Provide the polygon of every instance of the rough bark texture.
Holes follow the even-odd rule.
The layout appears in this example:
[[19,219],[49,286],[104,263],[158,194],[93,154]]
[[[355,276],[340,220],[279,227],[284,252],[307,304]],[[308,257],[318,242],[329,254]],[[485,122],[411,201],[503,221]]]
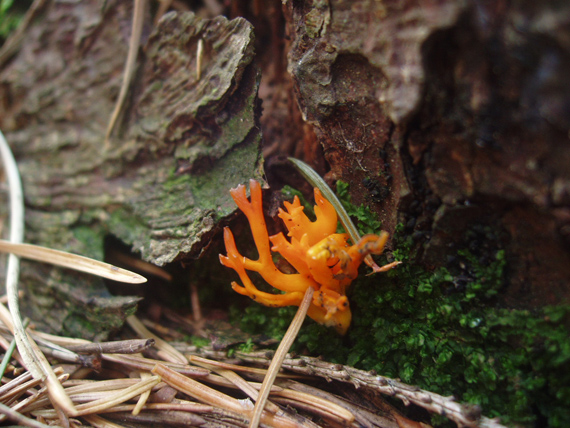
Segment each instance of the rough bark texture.
[[[563,3],[436,1],[409,2],[395,1],[315,1],[287,2],[292,43],[289,61],[303,115],[314,125],[331,168],[330,177],[350,182],[353,199],[373,206],[390,232],[401,221],[423,249],[423,263],[432,266],[446,265],[459,244],[499,246],[507,250],[509,281],[503,297],[510,306],[530,308],[570,300],[570,236],[570,150],[568,131],[570,127],[570,84],[566,77],[570,72],[569,6]],[[465,232],[475,224],[491,226],[493,234],[467,239]]]
[[[108,1],[103,11],[99,1],[86,1],[77,3],[53,2],[47,6],[44,16],[30,27],[25,43],[19,52],[2,70],[0,125],[14,149],[23,179],[27,210],[27,241],[102,258],[104,236],[113,235],[129,245],[147,261],[160,265],[188,256],[197,256],[217,227],[218,222],[235,209],[226,189],[260,175],[257,93],[260,72],[253,64],[253,27],[243,18],[203,20],[190,13],[166,15],[145,39],[129,102],[107,151],[103,144],[106,127],[121,83],[132,18],[132,1]],[[80,336],[88,335],[75,322],[75,316],[94,308],[93,296],[106,295],[100,281],[65,273],[62,279],[57,269],[26,267],[24,279],[31,306],[51,328]],[[107,298],[113,313],[121,318],[133,309],[134,299]],[[197,44],[201,38],[204,48],[201,78],[197,78]],[[99,334],[103,321],[98,308],[92,321],[102,319],[91,330]],[[121,325],[118,318],[110,327]]]

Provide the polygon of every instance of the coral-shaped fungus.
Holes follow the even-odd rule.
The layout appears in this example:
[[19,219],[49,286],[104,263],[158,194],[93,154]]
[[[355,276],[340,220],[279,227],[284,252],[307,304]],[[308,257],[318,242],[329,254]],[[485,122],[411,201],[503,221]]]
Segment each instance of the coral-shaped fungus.
[[[337,214],[335,209],[322,195],[318,188],[314,189],[316,205],[314,208],[316,219],[313,223],[305,214],[298,198],[294,199],[293,203],[284,202],[285,210],[279,209],[279,216],[284,222],[288,230],[289,242],[282,233],[269,237],[262,209],[262,196],[260,184],[254,180],[250,180],[251,203],[247,198],[245,185],[240,185],[229,192],[239,208],[247,216],[259,256],[258,260],[251,260],[238,253],[232,231],[227,227],[223,230],[227,256],[220,255],[220,261],[224,266],[232,268],[238,273],[243,287],[232,281],[232,288],[237,292],[267,306],[277,307],[294,305],[299,306],[308,287],[313,287],[315,291],[312,302],[307,314],[319,323],[335,327],[339,333],[344,334],[350,325],[351,313],[345,290],[358,275],[358,268],[368,254],[381,254],[388,238],[388,233],[382,232],[379,236],[367,235],[354,245],[349,245],[347,234],[336,233],[337,225]],[[274,294],[261,291],[256,288],[247,274],[247,270],[259,273],[265,281],[283,293]],[[279,253],[298,273],[288,274],[281,271],[274,264],[271,251]]]

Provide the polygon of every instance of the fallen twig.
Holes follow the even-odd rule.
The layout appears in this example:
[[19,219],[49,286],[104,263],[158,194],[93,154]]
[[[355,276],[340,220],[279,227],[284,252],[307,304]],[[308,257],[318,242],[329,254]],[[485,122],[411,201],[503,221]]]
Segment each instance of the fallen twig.
[[[107,394],[107,397],[106,397],[83,404],[76,405],[77,411],[76,416],[93,414],[102,412],[139,395],[152,388],[160,382],[160,377],[156,376],[152,376],[147,379],[138,381],[135,384],[111,394]],[[31,413],[35,415],[40,415],[47,418],[53,418],[56,416],[54,410],[35,410]]]
[[198,367],[194,367],[187,364],[173,363],[165,361],[161,361],[132,355],[106,354],[102,354],[103,359],[125,365],[134,369],[141,370],[151,371],[155,364],[161,363],[166,366],[182,374],[197,377],[203,377],[208,375],[211,371]]
[[[461,426],[472,428],[505,428],[495,419],[487,418],[481,415],[481,409],[477,406],[466,405],[456,402],[454,396],[447,397],[409,385],[393,379],[379,375],[373,372],[359,370],[352,367],[323,361],[319,358],[309,357],[290,358],[283,359],[282,367],[293,372],[313,376],[318,376],[328,380],[336,380],[342,382],[351,383],[357,388],[367,388],[401,400],[407,405],[412,403],[427,410],[431,413],[436,413],[444,416]],[[236,352],[236,356],[245,362],[267,365],[271,362],[266,356],[266,352],[261,351],[253,353],[246,353]]]
[[[162,377],[165,382],[175,388],[200,401],[225,410],[241,415],[246,418],[252,417],[252,409],[243,402],[204,385],[194,380],[180,374],[162,364],[158,364],[153,368],[152,372]],[[287,418],[264,411],[261,416],[261,421],[271,426],[278,428],[301,428],[303,425]]]
[[136,316],[132,315],[127,318],[127,322],[132,329],[141,337],[147,339],[151,339],[155,341],[155,345],[159,350],[160,356],[170,362],[182,364],[187,364],[188,362],[187,358],[165,341],[159,337],[150,332]]
[[127,340],[103,342],[97,342],[65,346],[68,350],[79,353],[86,353],[131,354],[139,353],[147,349],[155,344],[154,339],[130,339],[132,340]]

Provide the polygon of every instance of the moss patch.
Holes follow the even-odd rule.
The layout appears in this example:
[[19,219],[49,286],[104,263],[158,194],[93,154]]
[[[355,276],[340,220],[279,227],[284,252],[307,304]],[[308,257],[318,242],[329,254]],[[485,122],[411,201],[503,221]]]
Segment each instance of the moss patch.
[[405,244],[400,243],[404,249],[395,257],[406,262],[398,269],[378,278],[364,278],[354,286],[351,298],[354,314],[353,325],[348,338],[350,346],[343,355],[347,363],[365,369],[374,369],[381,373],[444,395],[455,395],[459,400],[481,405],[487,417],[501,416],[505,422],[533,423],[539,418],[545,418],[552,427],[568,426],[570,422],[570,390],[561,386],[570,384],[570,374],[563,368],[570,358],[567,324],[570,319],[570,307],[546,307],[533,312],[499,307],[493,298],[504,284],[505,255],[502,250],[497,251],[493,260],[487,265],[478,264],[475,255],[467,250],[459,251],[460,262],[470,270],[470,275],[453,274],[443,267],[431,273],[414,264],[412,256],[404,254]]
[[[394,238],[394,258],[405,262],[390,272],[367,277],[362,275],[352,284],[349,296],[353,312],[353,322],[346,337],[339,337],[334,331],[307,320],[297,340],[296,349],[322,355],[328,360],[378,372],[444,395],[455,395],[460,401],[481,405],[486,416],[501,416],[503,423],[539,424],[551,427],[570,427],[570,372],[567,368],[570,361],[570,306],[540,307],[533,311],[501,307],[497,298],[505,284],[506,264],[504,251],[493,244],[482,249],[458,249],[450,266],[430,271],[416,264],[411,238],[403,236],[403,227],[399,227]],[[240,314],[242,328],[280,338],[297,308],[272,309],[253,304]],[[372,212],[363,207],[352,207],[341,187],[341,193],[350,212],[361,220],[361,229],[368,229],[377,221]],[[475,226],[467,235],[480,233],[481,227]],[[441,418],[434,418],[434,424],[441,422]]]
[[372,234],[379,232],[381,229],[381,223],[376,216],[367,206],[363,205],[357,206],[352,203],[349,191],[349,184],[339,180],[336,184],[337,194],[348,214],[357,222],[356,225],[361,235]]

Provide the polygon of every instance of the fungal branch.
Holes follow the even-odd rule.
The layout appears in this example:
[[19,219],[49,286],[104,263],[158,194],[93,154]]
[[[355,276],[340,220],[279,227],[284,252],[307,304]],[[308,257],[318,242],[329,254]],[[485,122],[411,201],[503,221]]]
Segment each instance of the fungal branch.
[[[381,254],[389,236],[385,231],[378,235],[367,235],[354,245],[349,245],[347,234],[336,233],[337,217],[335,209],[322,195],[319,189],[315,188],[315,207],[316,221],[310,221],[303,211],[303,207],[297,196],[292,203],[285,202],[285,209],[280,209],[278,216],[283,220],[288,232],[289,241],[282,233],[269,237],[262,209],[262,196],[260,184],[256,181],[250,180],[251,202],[247,199],[245,186],[241,185],[230,191],[233,199],[248,219],[259,255],[258,260],[251,260],[245,257],[237,250],[233,234],[229,228],[225,228],[224,235],[227,256],[220,255],[221,264],[237,271],[243,286],[233,282],[232,286],[235,291],[267,306],[277,307],[284,306],[299,306],[307,289],[311,287],[315,291],[307,315],[319,323],[336,328],[339,333],[345,334],[350,324],[351,314],[345,290],[357,276],[359,266],[368,254]],[[283,293],[275,294],[261,291],[255,287],[246,271],[258,272],[265,281]],[[272,251],[280,254],[298,273],[287,274],[280,271],[273,262]]]
[[[297,334],[306,314],[320,324],[333,327],[341,334],[345,334],[351,322],[351,313],[346,292],[347,288],[358,275],[358,269],[362,262],[372,254],[381,254],[386,244],[389,234],[383,231],[378,235],[368,235],[356,240],[352,237],[353,245],[349,244],[350,235],[336,232],[338,218],[336,209],[321,193],[318,187],[314,188],[316,221],[312,221],[305,215],[304,208],[296,196],[292,203],[286,202],[278,215],[283,221],[288,232],[288,240],[282,232],[269,237],[262,207],[262,193],[260,183],[250,179],[250,201],[247,197],[245,185],[240,185],[229,192],[240,209],[247,217],[258,253],[258,260],[248,259],[238,251],[230,228],[224,228],[224,238],[227,255],[220,255],[221,263],[237,272],[243,285],[232,281],[232,288],[237,292],[267,306],[275,307],[286,306],[299,306],[297,313],[273,360],[262,385],[251,422],[250,427],[256,427],[274,379],[288,350]],[[247,271],[256,272],[280,293],[276,294],[260,291],[252,282]],[[272,252],[277,253],[295,269],[296,273],[285,273],[279,270],[273,261]],[[373,270],[385,271],[400,263],[396,262]]]

